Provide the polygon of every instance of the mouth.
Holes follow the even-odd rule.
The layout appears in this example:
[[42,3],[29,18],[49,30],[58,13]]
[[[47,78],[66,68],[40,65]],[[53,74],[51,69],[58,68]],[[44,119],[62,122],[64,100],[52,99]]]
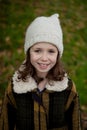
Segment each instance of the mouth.
[[42,69],[47,69],[49,65],[49,64],[42,63],[38,63],[39,67]]

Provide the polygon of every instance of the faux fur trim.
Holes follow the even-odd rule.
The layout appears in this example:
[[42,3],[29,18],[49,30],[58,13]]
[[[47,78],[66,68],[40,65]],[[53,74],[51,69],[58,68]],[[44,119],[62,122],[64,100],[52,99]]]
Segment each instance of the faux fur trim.
[[[29,77],[26,82],[23,82],[21,79],[19,82],[17,76],[18,78],[18,72],[14,72],[16,73],[13,75],[13,91],[17,93],[26,93],[32,91],[37,88],[37,85],[35,81],[32,77]],[[53,81],[51,85],[47,83],[46,85],[46,89],[48,90],[60,92],[64,90],[68,87],[68,78],[66,75],[62,81]]]

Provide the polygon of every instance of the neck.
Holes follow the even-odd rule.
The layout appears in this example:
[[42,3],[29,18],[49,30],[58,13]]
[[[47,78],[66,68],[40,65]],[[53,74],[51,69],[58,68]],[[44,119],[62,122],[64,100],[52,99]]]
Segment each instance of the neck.
[[38,87],[41,91],[42,90],[45,88],[47,81],[47,79],[42,80],[38,85]]
[[38,73],[37,71],[37,76],[41,78],[45,79],[47,75],[47,72],[42,73],[44,72],[40,72]]

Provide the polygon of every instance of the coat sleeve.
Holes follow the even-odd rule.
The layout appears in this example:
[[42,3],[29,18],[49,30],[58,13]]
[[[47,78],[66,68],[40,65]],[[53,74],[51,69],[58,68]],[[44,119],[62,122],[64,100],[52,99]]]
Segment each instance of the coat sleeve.
[[80,109],[80,105],[78,93],[73,100],[73,105],[74,103],[72,114],[72,122],[73,130],[81,130],[82,129],[81,126],[81,114],[79,113],[81,113]]
[[11,83],[6,90],[5,93],[5,95],[3,101],[1,110],[0,123],[0,130],[15,130],[15,114],[16,110],[15,112],[16,108],[15,102],[12,92],[12,90]]
[[72,86],[70,94],[68,98],[68,100],[66,106],[66,110],[67,108],[66,112],[67,122],[69,122],[68,126],[69,124],[69,130],[82,130],[81,125],[81,120],[80,107],[80,103],[78,94],[76,90],[75,84],[73,83],[72,82]]

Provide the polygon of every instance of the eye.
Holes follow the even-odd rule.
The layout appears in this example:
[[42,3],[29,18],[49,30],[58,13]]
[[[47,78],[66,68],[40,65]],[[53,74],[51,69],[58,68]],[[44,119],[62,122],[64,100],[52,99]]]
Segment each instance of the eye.
[[34,52],[39,53],[42,51],[40,49],[36,49],[35,51],[34,49]]
[[49,53],[55,53],[55,50],[49,50]]

